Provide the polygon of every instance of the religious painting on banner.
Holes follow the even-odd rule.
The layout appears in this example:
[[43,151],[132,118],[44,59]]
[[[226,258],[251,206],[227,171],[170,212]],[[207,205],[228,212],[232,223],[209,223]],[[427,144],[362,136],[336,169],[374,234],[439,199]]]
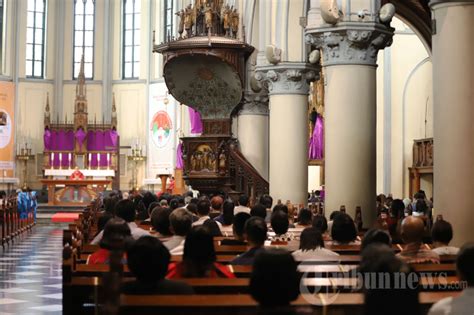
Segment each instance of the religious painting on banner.
[[0,176],[9,177],[13,177],[15,161],[14,150],[14,93],[15,87],[13,83],[5,82],[1,82],[0,85],[0,170],[2,173]]
[[167,88],[164,83],[150,84],[150,95],[148,117],[148,137],[147,178],[152,179],[161,174],[173,174],[174,172],[176,153],[176,117],[177,103],[172,96],[167,93]]

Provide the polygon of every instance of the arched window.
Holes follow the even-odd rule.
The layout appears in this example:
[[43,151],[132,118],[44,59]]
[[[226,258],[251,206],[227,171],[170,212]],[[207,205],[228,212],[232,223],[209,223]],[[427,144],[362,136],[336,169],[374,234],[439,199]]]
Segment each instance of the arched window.
[[83,53],[84,55],[84,73],[86,79],[93,79],[94,57],[94,49],[95,9],[95,0],[75,0],[74,11],[74,21],[73,66],[73,79],[76,79],[80,70],[80,64]]
[[175,0],[164,0],[164,39],[165,43],[168,39],[168,36],[171,37],[173,36],[173,1]]
[[45,42],[46,8],[46,0],[28,0],[27,9],[27,26],[26,49],[26,76],[34,78],[44,78],[44,62]]
[[139,76],[140,54],[140,34],[141,12],[141,0],[123,0],[123,45],[122,56],[123,54],[122,63],[122,75],[123,79],[137,79]]

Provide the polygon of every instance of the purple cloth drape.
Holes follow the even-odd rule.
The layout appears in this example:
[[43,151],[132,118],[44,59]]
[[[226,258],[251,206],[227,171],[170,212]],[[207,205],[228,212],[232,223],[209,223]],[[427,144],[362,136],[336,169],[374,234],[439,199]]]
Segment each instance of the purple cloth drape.
[[118,136],[118,134],[116,130],[112,129],[107,131],[107,139],[109,144],[110,142],[110,146],[114,148],[117,146]]
[[75,136],[75,137],[80,149],[82,150],[82,146],[84,141],[86,137],[86,135],[85,131],[81,128],[80,128],[76,131]]
[[45,129],[44,134],[44,146],[45,150],[51,150],[52,138],[52,134],[50,130],[49,129]]
[[189,113],[191,125],[191,133],[194,134],[198,134],[203,132],[203,126],[200,113],[199,112],[194,110],[193,108],[189,107]]
[[[74,148],[74,132],[71,130],[68,131],[62,130],[58,131],[52,131],[50,134],[50,139],[49,150],[64,151],[72,151]],[[45,131],[45,135],[46,137],[46,133]]]
[[118,135],[115,130],[109,130],[103,131],[99,130],[95,131],[95,132],[91,130],[87,132],[87,151],[114,151],[117,145]]
[[184,167],[183,155],[182,148],[182,143],[180,142],[177,147],[176,160],[176,169],[183,169]]
[[323,157],[324,145],[324,128],[322,116],[318,115],[316,121],[314,128],[313,133],[310,139],[309,148],[309,159],[322,159]]

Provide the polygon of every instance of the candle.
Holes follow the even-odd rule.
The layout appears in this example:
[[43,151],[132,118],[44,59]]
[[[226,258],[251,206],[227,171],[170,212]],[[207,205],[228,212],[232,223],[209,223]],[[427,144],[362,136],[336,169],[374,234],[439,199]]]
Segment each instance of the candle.
[[54,154],[52,151],[50,159],[50,165],[52,169],[54,166]]
[[97,159],[98,163],[96,164],[98,164],[98,168],[100,168],[100,166],[101,154],[99,153],[97,153]]
[[70,152],[68,155],[69,164],[69,168],[72,168],[72,155]]
[[89,169],[91,166],[91,161],[92,155],[90,152],[88,155],[88,163]]
[[107,167],[111,166],[110,165],[110,153],[107,153]]

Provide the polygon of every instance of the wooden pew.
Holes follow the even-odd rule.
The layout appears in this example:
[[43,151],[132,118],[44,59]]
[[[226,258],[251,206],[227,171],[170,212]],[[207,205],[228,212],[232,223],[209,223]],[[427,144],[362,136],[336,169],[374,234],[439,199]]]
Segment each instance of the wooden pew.
[[[170,296],[144,295],[139,296],[127,295],[122,295],[120,303],[121,305],[121,314],[209,314],[258,314],[257,303],[248,295],[210,295]],[[341,293],[331,296],[325,295],[319,295],[315,296],[315,301],[318,305],[311,304],[304,296],[300,296],[292,303],[292,307],[296,310],[300,309],[308,311],[312,314],[352,314],[356,315],[363,314],[363,295],[359,293]],[[459,296],[459,292],[420,292],[420,301],[424,314],[429,308],[434,303],[445,297]]]
[[33,211],[27,211],[27,216],[25,219],[21,219],[18,211],[17,196],[12,196],[7,199],[5,198],[0,206],[0,214],[1,236],[0,240],[2,248],[4,248],[12,242],[14,242],[15,238],[25,232],[30,231],[35,224],[34,219],[34,215]]

